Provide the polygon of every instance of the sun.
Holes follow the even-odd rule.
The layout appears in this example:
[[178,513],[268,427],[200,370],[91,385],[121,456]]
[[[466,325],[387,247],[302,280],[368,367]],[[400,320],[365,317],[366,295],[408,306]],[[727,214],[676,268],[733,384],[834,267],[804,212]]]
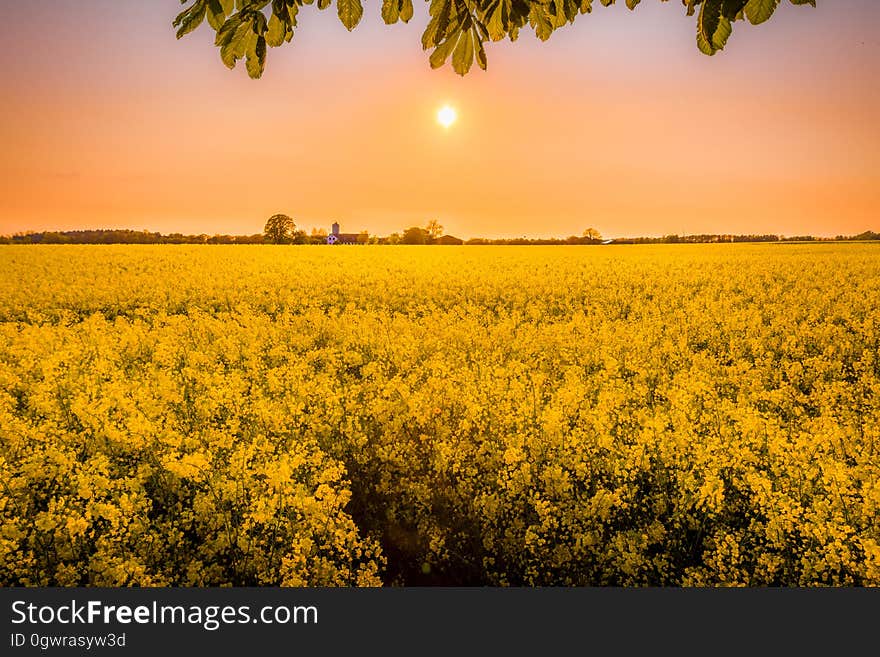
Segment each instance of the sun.
[[448,129],[450,127],[457,121],[457,112],[453,107],[447,104],[438,110],[437,115],[437,120],[443,127]]

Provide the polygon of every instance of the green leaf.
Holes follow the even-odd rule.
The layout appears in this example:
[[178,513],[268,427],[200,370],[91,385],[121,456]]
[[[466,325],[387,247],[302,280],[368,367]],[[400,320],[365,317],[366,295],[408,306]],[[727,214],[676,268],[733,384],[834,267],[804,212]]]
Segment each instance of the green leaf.
[[458,43],[453,52],[452,59],[453,69],[460,75],[465,75],[470,69],[474,59],[474,49],[472,35],[469,31],[461,33]]
[[400,0],[400,8],[399,12],[400,18],[404,23],[408,23],[412,18],[414,14],[414,9],[412,0]]
[[278,47],[284,42],[287,31],[287,26],[277,15],[273,13],[268,22],[268,30],[265,36],[267,43],[270,47]]
[[540,40],[545,41],[551,36],[554,29],[553,24],[546,12],[544,5],[538,4],[533,4],[529,18],[530,23],[533,27],[536,35]]
[[363,15],[363,9],[360,0],[337,0],[337,10],[339,18],[343,25],[350,31],[354,29],[360,21]]
[[398,0],[383,0],[381,12],[382,17],[385,23],[390,25],[391,24],[397,23],[400,17],[400,10]]
[[717,27],[712,39],[712,45],[717,50],[723,50],[728,40],[732,33],[732,26],[730,21],[726,17],[722,16]]
[[701,31],[697,31],[697,45],[700,51],[707,55],[711,56],[715,54],[716,50],[713,46],[710,41],[706,39]]
[[458,33],[453,36],[448,38],[437,46],[430,56],[429,61],[431,67],[436,69],[443,65],[446,61],[453,48],[456,44],[458,39]]
[[240,17],[234,17],[227,20],[217,37],[217,41],[223,40],[220,51],[222,60],[227,67],[231,69],[234,68],[236,61],[244,56],[247,51],[249,42],[252,37],[256,38],[249,23],[240,19]]
[[224,24],[217,33],[215,37],[215,46],[224,46],[229,43],[240,21],[236,18],[229,18]]
[[446,36],[451,36],[449,27],[456,12],[453,4],[453,0],[441,0],[441,4],[440,9],[436,16],[437,24],[437,34],[439,38]]
[[748,0],[723,0],[722,5],[722,15],[730,21],[737,20],[739,15],[743,10]]
[[422,36],[422,45],[423,49],[427,49],[438,46],[448,38],[452,33],[456,32],[458,28],[450,30],[450,25],[455,17],[452,0],[431,0],[429,11],[431,18]]
[[485,15],[485,26],[492,41],[497,41],[502,39],[508,34],[509,16],[508,3],[504,0],[495,0],[495,2],[490,4],[487,8]]
[[192,6],[177,16],[172,23],[173,27],[177,27],[176,38],[179,39],[196,29],[205,19],[207,8],[207,4],[206,0],[197,0]]
[[552,14],[554,18],[553,24],[555,29],[563,26],[570,21],[570,15],[569,5],[567,4],[567,0],[552,0],[553,8]]
[[268,25],[267,20],[264,14],[260,12],[257,12],[252,15],[252,28],[254,33],[260,36],[264,36],[268,29]]
[[381,13],[386,24],[392,24],[401,20],[406,23],[413,17],[413,7],[412,0],[383,0]]
[[225,22],[227,15],[220,0],[208,0],[207,11],[207,21],[213,30],[218,31]]
[[698,31],[704,40],[714,48],[714,35],[719,25],[721,18],[721,10],[722,0],[704,0],[698,18]]
[[755,25],[765,22],[772,16],[779,4],[779,0],[749,0],[745,6],[744,11],[746,16],[751,23]]
[[266,39],[262,36],[254,36],[256,37],[251,42],[251,46],[248,50],[246,64],[247,72],[251,78],[256,79],[261,77],[265,67],[266,53]]
[[482,70],[487,70],[487,59],[486,52],[484,46],[483,40],[479,38],[477,32],[474,35],[474,41],[476,45],[476,59],[478,64]]

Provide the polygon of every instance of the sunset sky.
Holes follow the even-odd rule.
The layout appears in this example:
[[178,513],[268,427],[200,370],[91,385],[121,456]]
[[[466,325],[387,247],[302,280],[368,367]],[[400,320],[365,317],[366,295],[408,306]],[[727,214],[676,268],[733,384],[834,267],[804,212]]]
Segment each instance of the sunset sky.
[[[427,20],[424,2],[409,25],[382,25],[378,0],[366,0],[363,23],[349,34],[331,10],[304,9],[292,44],[270,51],[263,80],[249,80],[242,64],[233,72],[222,65],[208,25],[178,42],[171,27],[179,0],[16,3],[5,9],[0,34],[6,53],[0,64],[3,98],[0,104],[0,235],[29,230],[112,228],[191,233],[258,233],[269,215],[284,211],[306,230],[340,221],[343,231],[385,234],[435,219],[457,236],[567,236],[593,226],[606,236],[714,233],[848,234],[880,229],[880,3],[876,0],[820,0],[818,9],[782,5],[772,21],[756,28],[739,22],[725,52],[709,59],[694,44],[695,19],[686,17],[680,2],[645,1],[632,13],[623,6],[600,7],[540,43],[529,30],[517,42],[488,44],[489,69],[460,78],[448,68],[432,71],[419,40]],[[436,112],[446,103],[457,109],[458,121],[447,130],[436,123]]]

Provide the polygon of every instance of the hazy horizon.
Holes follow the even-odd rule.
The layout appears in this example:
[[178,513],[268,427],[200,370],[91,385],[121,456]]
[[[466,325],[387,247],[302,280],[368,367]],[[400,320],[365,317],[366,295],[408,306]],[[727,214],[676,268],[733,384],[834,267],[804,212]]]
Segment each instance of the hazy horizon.
[[[880,3],[869,0],[824,1],[815,9],[782,4],[772,22],[755,27],[737,23],[726,51],[709,59],[694,47],[694,22],[677,3],[649,2],[630,12],[622,5],[598,7],[542,44],[528,31],[515,43],[488,43],[489,69],[460,78],[448,69],[432,71],[419,43],[427,8],[419,3],[410,25],[383,26],[376,3],[366,3],[363,24],[348,34],[332,10],[306,8],[292,44],[271,51],[263,80],[250,81],[241,65],[233,72],[222,66],[207,25],[178,42],[169,23],[182,6],[177,0],[137,3],[97,0],[78,4],[20,6],[7,12],[0,34],[13,54],[0,64],[6,101],[0,108],[0,234],[32,231],[114,228],[190,234],[255,234],[276,211],[288,214],[307,232],[339,221],[345,231],[385,235],[435,219],[458,238],[566,237],[592,226],[608,237],[717,233],[833,236],[877,229],[880,200],[880,108],[878,39],[873,28],[880,22]],[[436,110],[447,102],[457,108],[459,120],[446,131],[435,122]]]
[[[717,233],[675,233],[631,235],[615,234],[602,234],[596,239],[607,240],[659,239],[671,237],[687,238],[708,235],[723,237],[763,237],[769,235],[775,235],[782,239],[792,239],[802,237],[810,237],[819,240],[835,241],[839,237],[850,238],[866,233],[877,233],[878,231],[870,228],[849,234],[819,235],[804,233],[781,234],[772,232],[732,233],[728,231]],[[203,235],[209,238],[221,236],[234,237],[251,237],[264,234],[263,229],[250,233],[188,233],[179,231],[163,232],[140,228],[123,227],[109,228],[97,228],[84,227],[61,230],[48,229],[40,231],[28,230],[20,231],[10,234],[0,234],[1,238],[11,238],[17,235],[104,231],[130,231],[136,233],[160,234],[164,238],[174,235],[181,235],[188,238]],[[563,241],[572,237],[584,237],[581,233],[535,235],[530,237],[522,235],[501,235],[493,237],[482,235],[472,235],[462,239],[468,240],[475,239],[484,239],[493,241],[526,239],[533,240],[556,240]],[[367,233],[372,237],[384,239],[396,233],[400,238],[407,228],[420,226],[405,226],[388,234],[379,234],[366,229],[354,232]],[[330,234],[329,227],[316,226],[311,228],[296,225],[294,231],[302,231],[311,236],[314,229],[323,230],[324,235]],[[459,235],[452,235],[445,227],[441,234],[459,237]],[[83,242],[82,244],[103,244],[99,242]],[[341,228],[341,233],[351,232]],[[180,244],[192,244],[190,241]]]

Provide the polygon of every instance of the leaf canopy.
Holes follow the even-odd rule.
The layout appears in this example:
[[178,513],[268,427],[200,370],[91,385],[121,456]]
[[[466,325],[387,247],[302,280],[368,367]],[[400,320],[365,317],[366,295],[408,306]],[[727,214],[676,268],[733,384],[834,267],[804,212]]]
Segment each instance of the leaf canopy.
[[[427,0],[430,18],[422,37],[423,50],[432,50],[428,62],[435,69],[449,61],[460,76],[470,71],[474,62],[485,71],[487,65],[486,42],[507,38],[515,42],[522,29],[530,29],[544,42],[558,29],[573,22],[578,16],[591,13],[595,5],[610,6],[617,0]],[[173,21],[179,39],[206,22],[216,32],[215,43],[225,66],[232,68],[243,58],[251,78],[260,78],[265,69],[267,50],[291,41],[298,24],[298,15],[301,7],[315,4],[319,10],[329,8],[334,0],[180,0],[186,7]],[[725,47],[732,33],[734,23],[742,21],[757,25],[769,20],[783,0],[681,0],[688,16],[697,16],[696,45],[704,54],[713,55]],[[414,14],[412,0],[381,0],[381,16],[386,24],[410,21]],[[361,0],[335,0],[339,20],[350,31],[360,23],[364,12]],[[816,6],[816,0],[788,0],[791,4]],[[623,0],[630,10],[634,10],[642,0]]]

